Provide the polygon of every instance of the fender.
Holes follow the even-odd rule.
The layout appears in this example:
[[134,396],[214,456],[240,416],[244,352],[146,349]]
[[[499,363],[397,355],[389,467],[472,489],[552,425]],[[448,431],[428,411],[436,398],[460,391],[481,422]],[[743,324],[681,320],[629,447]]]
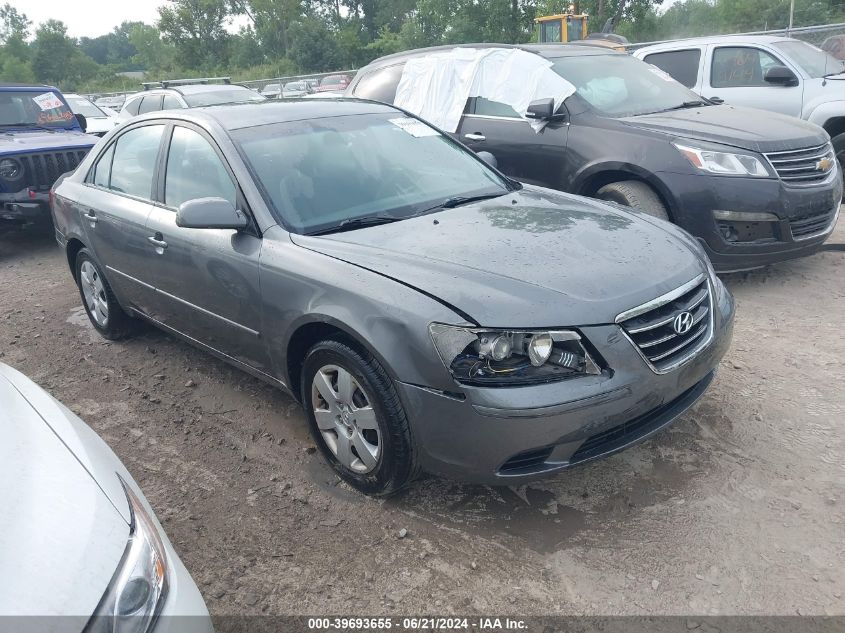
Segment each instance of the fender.
[[[653,173],[633,163],[618,161],[601,161],[587,164],[578,171],[573,178],[570,191],[580,195],[591,195],[584,192],[585,185],[594,177],[602,173],[611,172],[630,174],[633,180],[641,180],[654,188],[667,204],[671,215],[674,215],[674,211],[678,206],[674,195],[668,187]],[[621,178],[614,178],[614,182],[621,180]]]
[[827,101],[822,101],[821,99],[808,102],[805,106],[802,119],[803,118],[809,122],[823,127],[828,120],[839,117],[845,117],[845,100]]

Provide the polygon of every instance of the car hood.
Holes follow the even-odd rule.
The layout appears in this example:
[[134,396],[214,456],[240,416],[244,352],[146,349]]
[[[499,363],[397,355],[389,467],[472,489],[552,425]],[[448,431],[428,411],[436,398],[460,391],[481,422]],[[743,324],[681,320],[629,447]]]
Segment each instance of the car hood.
[[[128,506],[123,496],[123,506],[119,511],[103,488],[110,488],[109,482],[97,482],[90,473],[95,471],[97,458],[86,455],[84,435],[74,432],[67,410],[23,376],[0,363],[0,428],[4,434],[0,446],[0,535],[0,568],[5,572],[0,584],[0,615],[64,615],[91,616],[119,563],[129,535]],[[108,475],[120,486],[113,469]]]
[[70,130],[58,130],[54,131],[42,130],[5,130],[0,135],[0,153],[17,153],[56,150],[68,148],[90,148],[97,142],[98,138],[80,131]]
[[827,141],[827,134],[819,127],[796,118],[761,110],[727,105],[705,106],[660,113],[621,118],[622,122],[630,126],[667,134],[674,137],[718,143],[756,152],[766,152],[785,151],[819,145]]
[[699,256],[671,225],[613,206],[528,185],[520,191],[497,198],[394,223],[323,236],[291,235],[296,244],[377,272],[434,297],[476,323],[488,327],[552,327],[613,322],[616,315],[682,285],[706,269]]

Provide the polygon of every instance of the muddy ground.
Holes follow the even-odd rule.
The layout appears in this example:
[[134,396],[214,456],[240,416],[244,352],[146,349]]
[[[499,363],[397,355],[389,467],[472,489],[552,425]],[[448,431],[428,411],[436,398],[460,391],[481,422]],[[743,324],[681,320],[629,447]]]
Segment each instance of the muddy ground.
[[[764,270],[725,277],[739,304],[734,343],[711,389],[695,407],[668,430],[636,448],[528,487],[492,489],[425,478],[404,495],[384,502],[366,498],[339,483],[314,451],[299,406],[286,395],[152,328],[128,342],[108,343],[89,326],[62,253],[48,236],[18,235],[0,241],[0,357],[27,374],[85,419],[110,444],[141,485],[214,615],[247,613],[369,615],[423,613],[596,614],[845,614],[845,335],[845,252],[832,250]],[[845,244],[844,221],[829,242]]]

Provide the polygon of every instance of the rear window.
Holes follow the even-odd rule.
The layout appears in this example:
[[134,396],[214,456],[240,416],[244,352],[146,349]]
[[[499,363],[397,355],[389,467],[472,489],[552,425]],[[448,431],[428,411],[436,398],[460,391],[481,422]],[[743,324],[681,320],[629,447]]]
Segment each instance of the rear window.
[[697,82],[701,53],[700,49],[690,49],[688,50],[669,51],[650,54],[644,57],[644,61],[659,68],[671,76],[677,81],[688,88],[695,86]]
[[139,114],[139,109],[141,102],[142,98],[137,98],[129,101],[125,106],[125,111],[130,114],[134,116]]
[[154,96],[148,96],[144,97],[140,105],[139,112],[141,114],[161,110],[162,96],[160,95],[156,95]]
[[353,91],[354,96],[361,98],[369,99],[392,104],[395,98],[396,92],[404,67],[404,63],[384,68],[368,73],[361,78],[356,85]]
[[196,107],[235,103],[265,100],[263,96],[247,88],[236,86],[232,86],[195,93],[183,94],[184,99],[190,107]]

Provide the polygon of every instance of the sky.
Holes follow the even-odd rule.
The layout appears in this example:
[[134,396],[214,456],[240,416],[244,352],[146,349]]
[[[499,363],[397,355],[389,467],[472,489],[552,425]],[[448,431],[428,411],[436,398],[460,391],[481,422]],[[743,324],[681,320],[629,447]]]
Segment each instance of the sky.
[[[33,23],[33,30],[40,23],[52,18],[64,22],[68,28],[68,35],[72,37],[96,37],[110,32],[123,21],[141,21],[152,25],[158,18],[157,8],[166,4],[166,0],[77,0],[73,2],[66,0],[2,0],[14,6],[20,12],[25,13]],[[229,27],[236,31],[236,23]]]

